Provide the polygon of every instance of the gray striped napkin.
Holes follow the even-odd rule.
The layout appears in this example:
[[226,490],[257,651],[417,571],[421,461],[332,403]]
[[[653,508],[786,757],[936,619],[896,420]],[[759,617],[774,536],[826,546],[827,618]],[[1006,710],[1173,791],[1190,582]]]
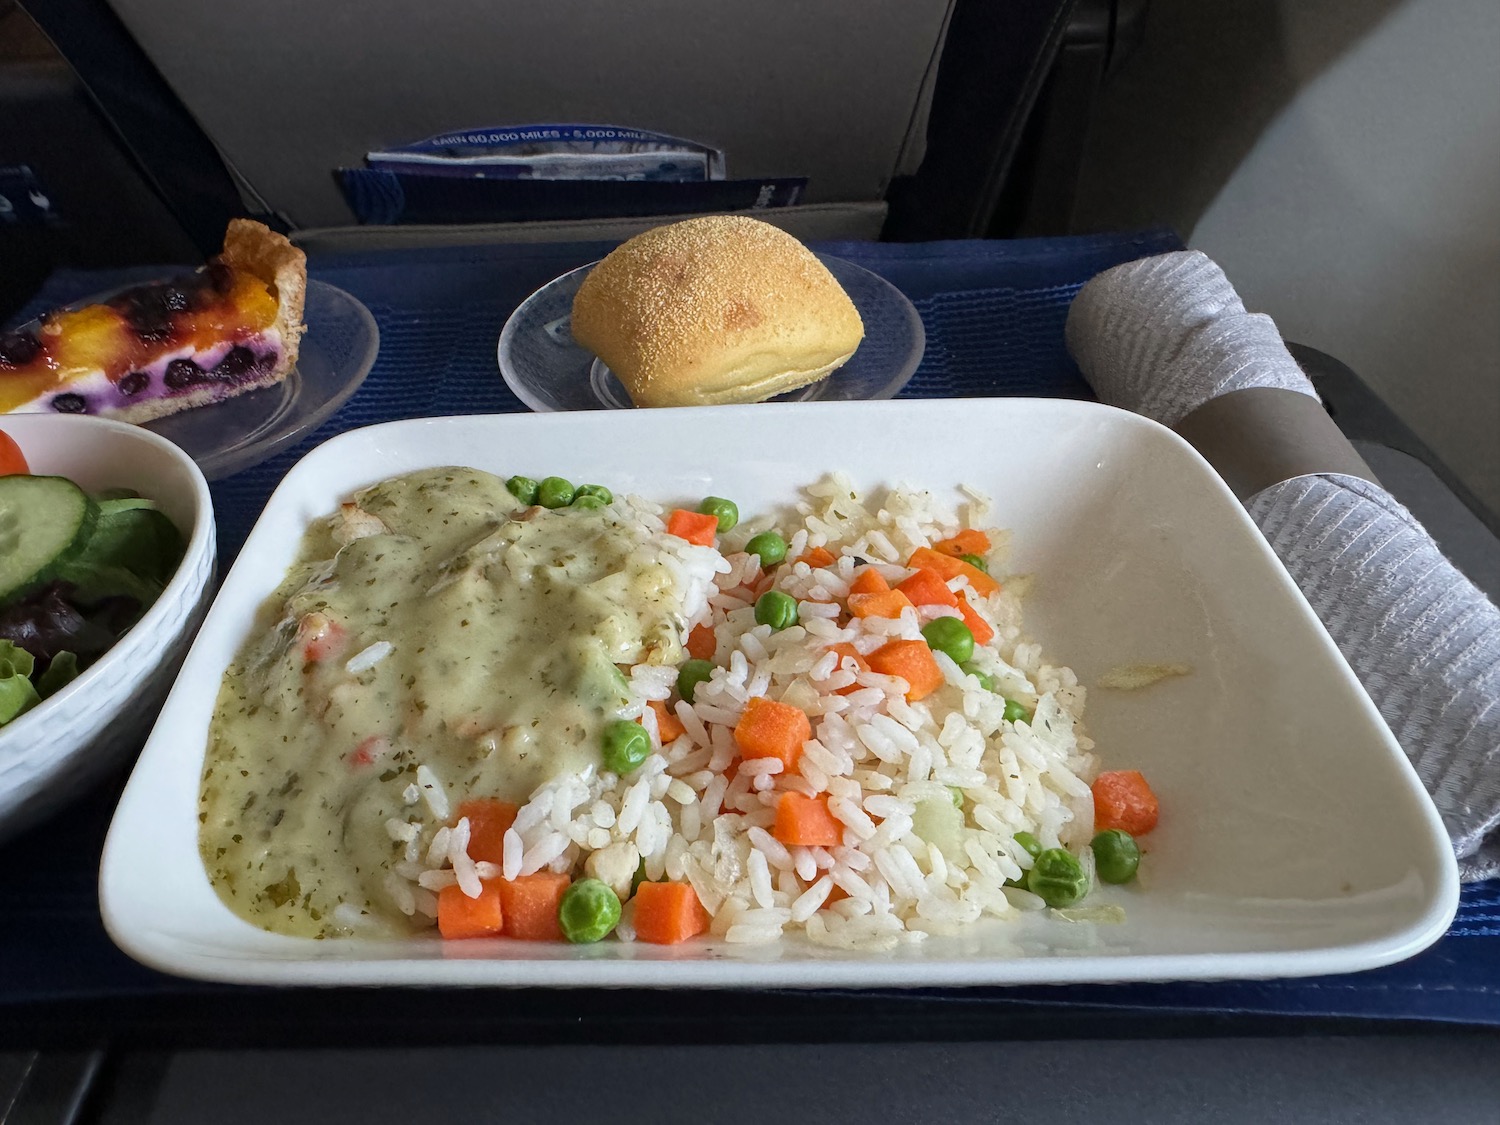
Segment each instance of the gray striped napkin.
[[[1500,611],[1448,561],[1418,521],[1381,486],[1339,473],[1307,473],[1264,488],[1245,500],[1249,512],[1349,662],[1427,786],[1451,836],[1463,879],[1472,881],[1500,874],[1500,651]],[[1066,323],[1068,348],[1101,400],[1175,426],[1212,398],[1253,387],[1271,387],[1317,395],[1285,347],[1270,317],[1248,313],[1220,268],[1200,252],[1177,252],[1125,264],[1105,271],[1082,287]]]

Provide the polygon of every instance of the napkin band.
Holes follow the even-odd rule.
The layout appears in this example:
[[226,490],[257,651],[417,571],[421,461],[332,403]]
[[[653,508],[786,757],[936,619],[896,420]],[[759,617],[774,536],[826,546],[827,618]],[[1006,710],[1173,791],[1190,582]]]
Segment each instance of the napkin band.
[[1342,474],[1380,483],[1316,398],[1300,391],[1273,387],[1252,387],[1231,391],[1211,399],[1186,415],[1172,428],[1204,456],[1242,501],[1273,485],[1301,476],[1316,474]]

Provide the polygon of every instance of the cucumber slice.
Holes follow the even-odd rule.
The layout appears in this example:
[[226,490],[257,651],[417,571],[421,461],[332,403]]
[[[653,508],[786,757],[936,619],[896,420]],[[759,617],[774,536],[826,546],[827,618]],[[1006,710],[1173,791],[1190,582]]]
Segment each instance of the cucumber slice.
[[135,510],[156,510],[158,506],[155,501],[137,496],[122,496],[110,498],[102,497],[95,499],[102,517]]
[[0,603],[31,586],[48,580],[89,540],[96,517],[95,505],[77,484],[60,477],[13,475],[0,477]]

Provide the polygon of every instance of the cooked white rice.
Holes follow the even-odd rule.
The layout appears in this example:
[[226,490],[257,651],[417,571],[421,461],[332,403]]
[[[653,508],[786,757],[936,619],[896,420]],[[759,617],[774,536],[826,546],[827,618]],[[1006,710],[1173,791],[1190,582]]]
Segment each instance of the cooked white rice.
[[[480,877],[551,871],[585,872],[625,892],[642,860],[648,878],[689,882],[712,917],[711,933],[732,945],[761,944],[796,935],[824,947],[883,949],[1040,906],[1037,896],[1003,885],[1032,864],[1013,834],[1028,830],[1046,847],[1086,845],[1094,822],[1089,782],[1098,767],[1080,723],[1085,693],[1069,668],[1051,665],[1023,634],[1018,581],[985,598],[960,578],[949,582],[996,631],[994,641],[976,649],[972,662],[997,681],[993,693],[937,653],[946,684],[919,702],[906,701],[904,680],[854,668],[829,647],[844,642],[866,655],[892,639],[921,639],[920,626],[949,610],[928,606],[894,620],[872,617],[841,623],[834,601],[845,598],[857,565],[874,563],[894,585],[912,551],[968,528],[985,529],[990,503],[972,490],[953,511],[928,492],[898,488],[867,501],[843,475],[833,475],[808,489],[794,516],[777,521],[794,558],[819,545],[837,557],[826,569],[792,561],[765,576],[742,545],[769,521],[748,522],[724,537],[725,554],[666,535],[660,507],[633,496],[624,501],[675,580],[682,603],[682,641],[700,624],[712,625],[716,643],[713,677],[673,707],[685,733],[664,747],[649,702],[671,699],[677,669],[642,664],[631,671],[629,717],[640,717],[657,749],[633,774],[559,778],[536,790],[505,837],[503,866],[477,865],[466,855],[467,820],[436,833],[422,863],[415,843],[386,885],[394,905],[407,915],[435,913],[434,891],[453,882],[477,895]],[[744,759],[731,780],[725,773],[738,757],[732,732],[747,701],[759,695],[791,703],[810,715],[813,733],[794,771],[775,759]],[[832,848],[785,846],[772,835],[776,804],[784,793],[828,794],[828,808],[843,828],[842,843]],[[799,600],[800,623],[779,632],[755,624],[753,602],[773,584]],[[426,765],[418,773],[420,795],[435,813],[448,802],[441,782]],[[1002,574],[1007,537],[991,530],[990,569]],[[1006,697],[1033,713],[1030,722],[1003,719]],[[393,840],[415,841],[413,826],[394,819],[386,827]],[[617,936],[633,939],[629,909]]]

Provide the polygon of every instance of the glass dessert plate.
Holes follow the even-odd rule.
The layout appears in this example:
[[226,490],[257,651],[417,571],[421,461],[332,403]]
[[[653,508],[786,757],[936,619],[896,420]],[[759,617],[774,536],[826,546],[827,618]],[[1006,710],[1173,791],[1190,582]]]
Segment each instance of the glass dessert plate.
[[[568,327],[574,295],[595,263],[590,263],[553,280],[524,301],[506,322],[498,343],[498,364],[508,387],[531,409],[539,412],[633,408],[630,398],[617,378],[601,360],[574,340]],[[848,261],[820,254],[819,258],[848,293],[863,319],[866,335],[851,359],[824,380],[780,396],[772,401],[838,401],[893,398],[908,383],[920,363],[925,347],[925,333],[918,311],[900,290],[878,275]]]
[[[297,362],[285,379],[273,385],[143,423],[144,427],[173,442],[193,459],[208,480],[217,480],[262,462],[316,428],[353,395],[366,377],[378,352],[379,332],[374,318],[360,301],[339,288],[314,280],[307,281],[303,318],[307,328],[300,344]],[[117,288],[74,303],[72,309],[103,303],[123,291]]]
[[317,428],[353,395],[366,378],[379,349],[379,329],[372,315],[360,301],[337,287],[310,278],[307,285],[303,320],[308,328],[301,340],[296,364],[283,382],[207,406],[182,412],[146,423],[145,427],[175,443],[193,458],[208,480],[218,480],[262,462]]

